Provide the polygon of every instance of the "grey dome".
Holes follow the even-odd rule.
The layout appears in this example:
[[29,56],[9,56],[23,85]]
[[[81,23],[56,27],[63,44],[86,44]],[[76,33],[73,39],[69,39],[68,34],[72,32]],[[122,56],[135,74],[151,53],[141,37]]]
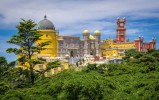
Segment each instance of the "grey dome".
[[50,20],[49,21],[45,15],[44,18],[44,19],[38,23],[37,28],[38,29],[48,29],[55,30],[55,28],[53,24]]

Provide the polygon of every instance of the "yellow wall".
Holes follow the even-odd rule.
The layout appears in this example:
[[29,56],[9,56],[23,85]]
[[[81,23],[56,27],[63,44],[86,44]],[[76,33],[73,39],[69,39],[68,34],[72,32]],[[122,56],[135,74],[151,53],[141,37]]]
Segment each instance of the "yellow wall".
[[52,57],[58,57],[58,35],[57,35],[55,30],[39,30],[40,34],[44,35],[39,38],[42,40],[39,40],[36,42],[36,46],[37,45],[42,42],[50,41],[51,43],[47,46],[43,47],[46,49],[44,51],[43,49],[40,53],[40,55],[46,56],[44,55],[48,56],[48,55]]
[[68,69],[69,65],[68,61],[64,61],[60,62],[61,64],[61,66],[57,68],[54,68],[49,71],[44,75],[48,77],[50,76],[58,73],[59,73],[64,70],[67,69]]
[[[59,63],[61,63],[61,66],[56,68],[53,68],[45,73],[45,76],[48,77],[55,74],[59,73],[64,70],[69,68],[69,62],[67,61],[63,61]],[[44,64],[36,64],[34,68],[34,70],[43,70],[44,69],[45,71],[47,63],[46,61]],[[16,66],[17,67],[23,67],[21,68],[25,69],[29,67],[29,65],[26,61],[26,63],[22,65],[23,64],[18,63],[21,64]]]
[[109,39],[105,40],[104,39],[101,43],[101,56],[105,56],[103,57],[109,56],[110,59],[115,58],[113,57],[117,58],[121,58],[125,56],[125,51],[129,49],[135,49],[135,43],[133,42],[117,43],[114,43],[113,40]]

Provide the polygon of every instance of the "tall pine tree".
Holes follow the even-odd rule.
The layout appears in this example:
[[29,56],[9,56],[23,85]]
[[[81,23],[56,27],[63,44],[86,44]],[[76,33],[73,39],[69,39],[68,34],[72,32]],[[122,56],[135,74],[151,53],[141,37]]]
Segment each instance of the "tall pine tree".
[[[8,48],[7,51],[9,53],[13,53],[17,55],[18,55],[18,57],[17,61],[26,66],[29,71],[29,75],[30,75],[29,79],[32,85],[34,84],[35,78],[35,73],[34,68],[36,64],[42,63],[42,60],[34,58],[32,57],[36,54],[34,53],[40,53],[40,51],[44,49],[42,48],[47,45],[49,45],[50,42],[45,42],[38,44],[38,46],[35,45],[35,43],[38,39],[39,41],[41,36],[42,36],[35,27],[36,27],[36,23],[35,23],[31,20],[26,20],[22,19],[22,20],[19,24],[18,26],[17,24],[18,33],[12,36],[7,42],[15,45],[19,46],[19,48]],[[25,63],[29,63],[27,64],[28,66],[25,65]]]

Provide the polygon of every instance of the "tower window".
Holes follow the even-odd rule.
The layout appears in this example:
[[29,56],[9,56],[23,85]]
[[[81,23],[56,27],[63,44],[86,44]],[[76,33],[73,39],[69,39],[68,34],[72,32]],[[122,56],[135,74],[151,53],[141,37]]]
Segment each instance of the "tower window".
[[48,37],[48,34],[46,34],[46,37]]

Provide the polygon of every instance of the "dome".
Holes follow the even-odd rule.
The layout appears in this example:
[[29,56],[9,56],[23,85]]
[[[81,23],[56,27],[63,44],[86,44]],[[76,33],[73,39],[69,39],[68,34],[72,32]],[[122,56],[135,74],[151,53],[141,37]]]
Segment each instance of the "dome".
[[44,19],[38,23],[37,28],[38,29],[48,29],[55,30],[55,28],[53,24],[50,20],[49,21],[45,15],[44,18]]
[[90,39],[94,40],[95,38],[91,35],[90,34],[89,39]]
[[91,33],[87,30],[84,30],[83,33],[83,35],[89,35]]
[[95,30],[94,33],[94,35],[100,35],[100,31],[99,30]]

